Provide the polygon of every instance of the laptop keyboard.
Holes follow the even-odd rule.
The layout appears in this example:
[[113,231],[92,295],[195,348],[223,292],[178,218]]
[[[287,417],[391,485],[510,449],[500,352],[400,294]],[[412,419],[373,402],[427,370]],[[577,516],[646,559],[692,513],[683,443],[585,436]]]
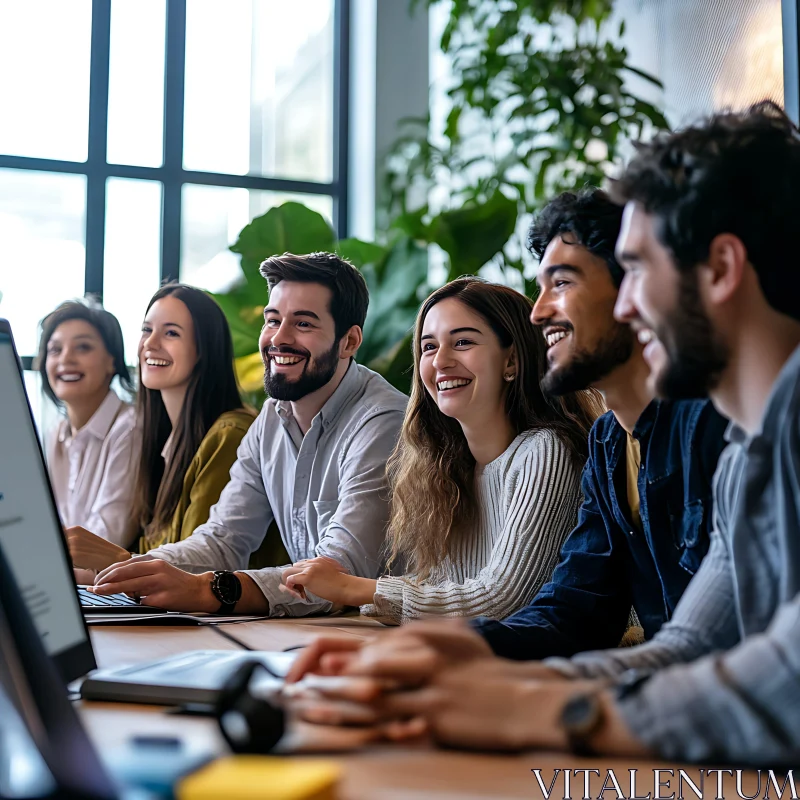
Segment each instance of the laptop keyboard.
[[101,596],[93,594],[83,587],[78,587],[78,592],[81,606],[86,607],[104,607],[109,606],[113,607],[126,606],[140,606],[137,602],[130,597],[124,594],[117,594],[106,596]]

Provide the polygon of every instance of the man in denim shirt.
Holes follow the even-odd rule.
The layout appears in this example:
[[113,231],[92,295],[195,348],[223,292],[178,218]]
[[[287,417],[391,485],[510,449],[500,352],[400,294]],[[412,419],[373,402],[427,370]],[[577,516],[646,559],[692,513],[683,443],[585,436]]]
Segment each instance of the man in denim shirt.
[[613,311],[623,273],[613,254],[623,211],[598,188],[560,195],[544,208],[531,227],[529,245],[541,262],[537,278],[540,291],[531,321],[542,327],[548,346],[548,367],[542,386],[553,396],[593,387],[601,391],[610,411],[597,420],[590,434],[589,455],[582,479],[584,498],[577,525],[562,549],[560,562],[550,580],[528,606],[503,621],[480,619],[473,623],[497,655],[522,661],[616,646],[622,638],[632,605],[648,640],[667,621],[708,549],[712,478],[724,442],[725,421],[707,401],[657,402],[647,384],[649,370],[631,328],[614,320]]

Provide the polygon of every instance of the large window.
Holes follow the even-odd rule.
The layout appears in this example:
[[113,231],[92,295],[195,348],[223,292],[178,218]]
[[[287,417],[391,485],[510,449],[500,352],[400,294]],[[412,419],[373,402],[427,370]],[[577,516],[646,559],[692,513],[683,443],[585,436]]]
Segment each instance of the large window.
[[145,303],[163,279],[177,278],[211,290],[222,290],[237,274],[237,260],[227,249],[250,219],[289,199],[299,200],[327,216],[343,236],[346,217],[346,142],[349,0],[110,0],[29,0],[0,3],[0,315],[10,319],[21,354],[29,359],[36,349],[38,321],[60,301],[93,293],[121,320],[132,362]]
[[780,104],[784,103],[783,27],[784,7],[796,0],[708,0],[700,4],[694,0],[616,0],[615,13],[627,25],[623,40],[633,65],[659,78],[663,84],[663,90],[658,90],[634,77],[631,82],[638,92],[649,97],[664,108],[668,120],[673,127],[691,123],[713,111],[725,108],[742,109],[762,99],[771,99]]

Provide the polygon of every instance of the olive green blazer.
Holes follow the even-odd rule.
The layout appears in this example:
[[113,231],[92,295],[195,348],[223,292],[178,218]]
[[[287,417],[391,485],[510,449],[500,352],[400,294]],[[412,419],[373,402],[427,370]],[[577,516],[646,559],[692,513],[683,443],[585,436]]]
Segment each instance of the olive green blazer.
[[188,538],[194,530],[208,520],[211,507],[216,504],[223,489],[229,481],[231,467],[236,460],[238,447],[255,418],[251,412],[241,409],[223,413],[210,428],[201,443],[184,476],[182,494],[169,526],[156,530],[146,530],[140,540],[140,552],[144,553],[156,547]]

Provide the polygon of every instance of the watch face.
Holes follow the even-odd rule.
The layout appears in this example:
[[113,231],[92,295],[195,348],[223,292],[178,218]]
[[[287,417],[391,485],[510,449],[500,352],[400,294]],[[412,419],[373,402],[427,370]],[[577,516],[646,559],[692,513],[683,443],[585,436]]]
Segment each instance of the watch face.
[[231,572],[219,572],[215,574],[214,584],[218,598],[224,603],[234,603],[238,601],[241,595],[241,585],[238,578]]
[[572,698],[564,707],[562,713],[562,723],[567,730],[577,733],[589,733],[599,720],[599,710],[597,700],[593,695],[585,695]]

